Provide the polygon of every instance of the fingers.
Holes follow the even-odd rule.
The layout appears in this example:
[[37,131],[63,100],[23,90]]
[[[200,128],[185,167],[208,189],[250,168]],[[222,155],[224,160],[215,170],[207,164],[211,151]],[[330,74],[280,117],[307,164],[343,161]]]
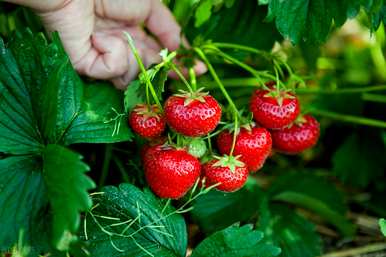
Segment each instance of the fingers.
[[109,0],[95,0],[95,11],[98,16],[101,17],[107,18],[118,21],[124,21],[128,25],[137,25],[141,23],[145,20],[148,15],[150,11],[151,6],[150,2],[153,0],[113,0],[115,1]]
[[55,31],[59,32],[62,42],[70,57],[73,62],[76,62],[90,50],[91,46],[90,37],[93,31],[94,23],[94,19],[93,0],[72,0],[62,8],[55,11],[43,12],[38,13],[40,17],[41,17],[46,29],[49,33]]
[[[142,61],[145,67],[147,68],[153,64],[158,63],[162,60],[159,54],[161,48],[155,40],[149,36],[147,36],[144,32],[140,33],[139,31],[135,32],[136,28],[128,28],[125,30],[132,34],[134,39],[134,44],[135,44]],[[112,79],[113,84],[119,89],[125,89],[131,80],[135,79],[137,77],[139,70],[138,64],[134,56],[130,50],[128,50],[128,61],[129,69],[121,76],[115,77],[117,78]],[[122,34],[122,31],[119,33]]]
[[181,43],[181,29],[174,17],[170,11],[161,1],[157,0],[151,0],[151,6],[149,14],[145,22],[150,31],[159,39],[163,46],[167,48],[172,51],[178,49]]
[[55,11],[43,12],[39,13],[44,23],[46,28],[49,32],[58,31],[60,35],[63,44],[75,68],[82,74],[99,79],[108,79],[119,76],[125,73],[128,68],[127,61],[128,57],[126,41],[121,38],[103,34],[93,34],[95,20],[94,5],[93,0],[72,0],[62,8]]
[[113,77],[121,75],[125,73],[129,67],[128,58],[127,46],[123,40],[119,37],[113,36],[103,33],[95,33],[92,37],[92,46],[89,50],[78,62],[74,63],[75,66],[78,71],[83,74],[97,79],[109,79]]
[[115,1],[107,0],[95,0],[95,10],[98,16],[112,19],[116,21],[123,22],[131,26],[140,24],[144,21],[149,29],[160,41],[162,45],[172,51],[176,50],[179,46],[181,42],[180,35],[181,29],[168,8],[159,0],[113,0]]
[[[205,64],[200,61],[195,61],[195,64],[193,68],[196,75],[199,76],[203,74],[207,71],[207,68]],[[187,68],[181,66],[177,64],[183,76],[187,78],[189,76],[189,72]],[[168,76],[174,79],[178,80],[180,79],[178,75],[173,71],[169,72]]]
[[[115,78],[111,80],[115,86],[117,88],[123,90],[128,86],[129,82],[135,79],[140,71],[137,63],[134,56],[130,53],[129,56],[129,65],[130,67],[124,75]],[[152,64],[160,62],[160,58],[159,53],[151,49],[147,48],[143,50],[138,49],[140,55],[145,67],[147,68]]]

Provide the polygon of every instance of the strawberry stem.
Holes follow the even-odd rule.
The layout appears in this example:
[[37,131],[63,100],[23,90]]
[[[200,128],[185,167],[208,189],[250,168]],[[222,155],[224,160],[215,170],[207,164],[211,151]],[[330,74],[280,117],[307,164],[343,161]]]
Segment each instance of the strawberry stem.
[[[329,94],[333,95],[334,94],[355,94],[369,92],[382,91],[386,91],[386,85],[375,85],[377,86],[359,87],[352,88],[330,89],[306,88],[296,88],[296,94]],[[263,87],[259,83],[259,81],[254,77],[245,77],[241,78],[228,78],[222,80],[224,86],[228,88],[235,88],[246,87],[259,88]],[[214,83],[209,83],[206,85],[206,89],[212,89],[216,87]]]
[[253,53],[257,54],[269,60],[273,59],[274,57],[273,55],[267,52],[263,51],[250,47],[242,45],[230,43],[217,42],[210,44],[212,45],[219,48],[231,49],[235,49]]
[[213,67],[202,50],[198,48],[194,48],[195,51],[201,58],[207,66],[209,71],[211,74],[214,80],[215,81],[222,92],[224,96],[227,100],[233,111],[234,118],[235,117],[239,115],[239,114],[238,110],[236,106],[226,90]]
[[234,126],[233,137],[231,150],[229,154],[231,157],[233,154],[236,142],[236,140],[238,132],[238,116],[235,116],[234,122]]
[[250,47],[242,45],[230,43],[216,42],[209,44],[209,46],[213,46],[219,48],[238,50],[244,51],[252,53],[257,54],[268,60],[278,63],[279,65],[283,64],[291,76],[293,73],[292,69],[290,67],[286,62],[281,60],[280,57],[278,57],[274,54],[263,51]]
[[190,67],[189,69],[189,73],[192,87],[195,92],[197,89],[197,84],[196,75],[193,67]]
[[[124,34],[126,37],[130,47],[135,57],[139,67],[142,73],[145,78],[146,82],[146,86],[147,86],[151,93],[153,98],[161,111],[163,110],[162,106],[158,98],[153,86],[147,73],[146,69],[136,48],[133,40],[129,33],[125,32],[124,33]],[[149,101],[149,97],[147,100]]]
[[210,132],[207,137],[208,145],[209,154],[212,155],[213,155],[213,151],[212,146]]
[[170,66],[172,69],[177,75],[185,85],[188,88],[189,92],[193,93],[194,92],[192,88],[186,79],[178,68],[174,63],[171,63]]
[[275,79],[275,77],[271,75],[264,71],[264,72],[259,71],[250,66],[223,52],[217,48],[216,48],[212,46],[207,46],[204,48],[214,51],[214,53],[220,56],[236,65],[250,73],[254,76],[255,76],[258,81],[263,84],[262,79],[262,77],[264,77],[268,79],[273,80]]
[[314,114],[320,116],[340,121],[357,124],[369,126],[382,128],[386,128],[386,122],[379,120],[362,117],[355,116],[342,114],[328,111],[325,110],[313,109],[309,111],[309,112]]

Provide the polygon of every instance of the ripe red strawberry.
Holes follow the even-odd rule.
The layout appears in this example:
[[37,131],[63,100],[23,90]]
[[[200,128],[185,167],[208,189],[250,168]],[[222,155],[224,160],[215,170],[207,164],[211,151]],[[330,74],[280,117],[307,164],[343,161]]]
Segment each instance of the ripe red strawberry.
[[[272,140],[269,131],[264,128],[258,127],[253,125],[248,127],[242,127],[239,132],[236,138],[236,142],[233,154],[236,156],[240,154],[240,160],[244,162],[247,166],[250,172],[255,172],[260,169],[271,152],[272,144]],[[233,133],[226,130],[221,133],[217,138],[217,143],[220,154],[230,154],[231,149],[233,140]]]
[[241,188],[246,182],[249,173],[247,168],[245,164],[237,159],[237,157],[224,155],[226,156],[220,158],[219,160],[215,159],[208,162],[203,165],[202,170],[203,176],[205,179],[206,186],[214,185],[220,183],[216,188],[221,191],[228,192],[233,192]]
[[313,147],[317,143],[320,133],[320,129],[318,121],[310,115],[305,115],[297,119],[293,124],[288,127],[283,128],[279,130],[275,130],[271,131],[273,142],[273,147],[277,150],[285,153],[294,154],[299,153],[305,150],[305,149]]
[[253,94],[251,98],[250,105],[250,110],[253,114],[254,120],[264,127],[271,129],[278,129],[286,126],[292,123],[296,119],[298,115],[300,110],[299,105],[299,101],[295,95],[286,91],[277,91],[273,85],[269,90],[256,90]]
[[221,118],[221,108],[216,100],[211,96],[206,93],[199,92],[189,93],[185,92],[182,94],[169,97],[166,102],[164,107],[166,119],[167,122],[170,127],[177,132],[183,135],[191,137],[197,137],[205,135],[214,130],[218,124]]
[[[150,156],[152,151],[156,151],[160,149],[160,147],[166,143],[167,139],[166,137],[158,137],[160,138],[155,138],[150,141],[144,145],[140,151],[141,160],[143,161],[149,156]],[[149,152],[147,151],[150,150]]]
[[200,163],[197,159],[188,153],[183,149],[177,149],[170,146],[161,146],[150,147],[147,151],[144,160],[145,177],[150,187],[156,195],[162,198],[167,198],[178,199],[184,196],[193,185],[200,175],[201,170]]
[[160,111],[157,105],[150,106],[143,104],[137,104],[134,108],[130,114],[129,123],[134,132],[145,138],[152,138],[157,137],[161,135],[165,129],[166,122],[164,117]]

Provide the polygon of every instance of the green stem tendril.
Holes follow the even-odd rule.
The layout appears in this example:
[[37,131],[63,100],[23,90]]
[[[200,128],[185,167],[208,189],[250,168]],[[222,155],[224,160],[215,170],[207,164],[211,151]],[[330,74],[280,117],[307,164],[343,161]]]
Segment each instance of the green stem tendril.
[[382,128],[386,128],[386,122],[379,120],[355,116],[342,114],[328,111],[325,110],[313,109],[309,112],[316,115],[332,119],[339,121],[357,124],[369,126]]
[[171,63],[170,65],[172,69],[177,75],[185,85],[189,91],[189,92],[193,93],[194,92],[192,88],[189,83],[181,72],[178,68],[174,63]]
[[264,51],[259,50],[254,48],[242,45],[235,44],[229,43],[216,42],[211,44],[212,45],[219,48],[230,49],[235,49],[253,53],[257,54],[269,60],[273,59],[272,58],[272,55]]
[[[386,85],[375,85],[377,86],[359,87],[351,88],[329,89],[307,88],[296,88],[296,94],[325,94],[329,95],[340,94],[356,94],[369,92],[382,91],[386,91]],[[244,77],[240,78],[230,78],[222,80],[224,86],[228,88],[233,88],[248,87],[259,88],[258,81],[255,77]],[[214,88],[214,84],[208,84],[206,88],[210,89]]]
[[238,116],[235,116],[234,123],[234,128],[233,137],[231,150],[229,154],[231,157],[233,154],[236,143],[236,140],[238,132]]
[[149,92],[149,88],[147,82],[146,84],[146,89],[145,87],[146,97],[147,105],[150,106],[151,105]]
[[274,67],[275,73],[276,89],[276,91],[278,95],[280,94],[280,90],[281,86],[280,81],[279,74],[277,69],[276,66]]
[[213,67],[202,50],[198,48],[194,48],[194,50],[200,57],[204,62],[208,68],[208,69],[212,76],[214,80],[217,84],[224,96],[227,100],[231,108],[232,108],[234,117],[238,116],[239,114],[238,110],[236,106],[226,90],[224,86],[218,76]]
[[289,63],[283,62],[282,63],[285,67],[290,76],[294,75],[293,74],[293,72],[291,68],[288,64]]
[[266,72],[259,71],[250,66],[227,54],[223,52],[217,48],[209,46],[207,46],[206,49],[211,50],[212,50],[214,54],[218,55],[243,69],[255,76],[259,83],[264,84],[262,77],[264,77],[267,79],[273,80],[276,78]]
[[145,67],[134,44],[134,42],[132,38],[129,33],[125,32],[124,33],[124,34],[126,37],[130,47],[135,57],[142,74],[145,78],[146,82],[146,86],[147,86],[151,93],[153,98],[161,111],[163,110],[162,107],[162,106],[159,100],[152,84],[148,75]]
[[212,148],[211,137],[209,133],[207,137],[208,144],[209,154],[212,155],[213,155],[213,149]]
[[191,83],[193,90],[197,90],[197,84],[196,75],[193,67],[190,67],[189,70],[189,72]]

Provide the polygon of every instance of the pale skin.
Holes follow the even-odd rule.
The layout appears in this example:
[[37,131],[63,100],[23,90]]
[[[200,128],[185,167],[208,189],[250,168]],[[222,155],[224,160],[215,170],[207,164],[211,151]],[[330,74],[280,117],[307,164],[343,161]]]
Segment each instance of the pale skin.
[[[136,61],[129,48],[123,33],[125,31],[130,33],[146,67],[160,61],[159,51],[163,48],[167,48],[171,51],[175,50],[182,44],[188,44],[180,35],[181,29],[168,9],[158,0],[5,0],[5,1],[30,7],[41,17],[47,31],[58,31],[64,46],[74,66],[79,73],[96,79],[111,80],[116,87],[122,89],[136,76],[139,70]],[[200,61],[194,68],[196,73],[200,74],[206,71],[206,67]],[[142,27],[148,28],[152,35],[146,33]]]

